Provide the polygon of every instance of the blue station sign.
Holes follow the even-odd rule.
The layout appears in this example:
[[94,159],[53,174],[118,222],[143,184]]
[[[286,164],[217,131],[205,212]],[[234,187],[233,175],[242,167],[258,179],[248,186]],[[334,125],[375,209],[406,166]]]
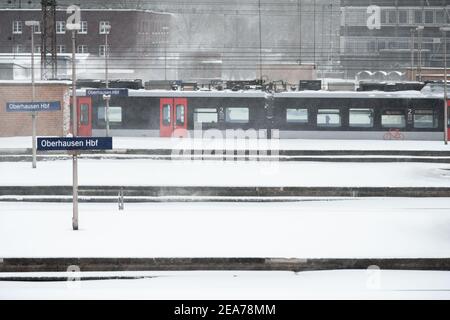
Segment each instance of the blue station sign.
[[6,105],[6,111],[9,112],[32,112],[53,111],[57,111],[61,110],[61,103],[58,101],[54,101],[52,102],[7,102]]
[[128,89],[124,89],[110,88],[107,89],[105,88],[101,89],[86,89],[86,96],[101,96],[105,95],[110,96],[118,96],[127,97],[128,95]]
[[113,146],[112,137],[76,137],[74,138],[37,138],[37,150],[42,151],[65,151],[88,150],[112,150]]

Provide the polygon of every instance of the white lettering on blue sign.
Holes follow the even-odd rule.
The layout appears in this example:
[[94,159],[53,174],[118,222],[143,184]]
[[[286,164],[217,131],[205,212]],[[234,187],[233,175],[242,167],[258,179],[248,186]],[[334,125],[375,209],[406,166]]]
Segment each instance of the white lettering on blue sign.
[[61,103],[57,101],[55,102],[11,102],[6,104],[6,111],[9,112],[24,112],[45,111],[57,111],[61,110]]

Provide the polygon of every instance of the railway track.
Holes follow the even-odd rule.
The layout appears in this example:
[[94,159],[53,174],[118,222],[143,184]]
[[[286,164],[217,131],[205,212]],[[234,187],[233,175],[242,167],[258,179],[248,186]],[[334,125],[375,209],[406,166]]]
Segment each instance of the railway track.
[[[117,202],[119,192],[123,190],[124,202],[193,202],[197,201],[256,202],[299,201],[304,201],[303,197],[313,197],[326,198],[341,197],[352,198],[375,197],[450,197],[450,187],[338,187],[209,187],[187,186],[79,186],[79,198],[81,202]],[[0,201],[17,202],[72,202],[72,186],[0,186]]]

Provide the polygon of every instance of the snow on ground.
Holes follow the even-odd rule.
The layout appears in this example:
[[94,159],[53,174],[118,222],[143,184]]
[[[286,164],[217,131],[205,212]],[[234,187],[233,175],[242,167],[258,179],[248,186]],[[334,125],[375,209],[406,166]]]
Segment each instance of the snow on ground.
[[0,282],[0,299],[125,299],[188,300],[229,300],[328,299],[450,299],[450,272],[349,270],[347,271],[329,271],[293,273],[287,272],[181,272],[147,273],[148,276],[158,276],[154,278],[135,280],[120,280],[40,283],[36,282]]
[[[277,186],[281,187],[294,186],[324,187],[450,187],[450,164],[422,163],[334,163],[312,162],[296,162],[216,161],[181,161],[159,160],[106,160],[79,159],[79,185],[105,185],[118,186],[122,185],[137,186]],[[72,160],[67,160],[38,162],[38,169],[32,169],[30,162],[0,162],[0,185],[7,186],[60,185],[72,185]]]
[[[202,149],[227,149],[238,150],[245,149],[249,150],[260,149],[299,150],[405,150],[450,151],[450,147],[439,141],[394,141],[372,140],[322,140],[300,139],[258,140],[220,139],[216,140],[206,139],[151,138],[149,137],[113,137],[113,144],[115,149],[166,149],[179,148],[183,149],[187,148]],[[10,137],[6,138],[0,138],[0,149],[16,149],[31,148],[31,137]]]
[[125,211],[119,212],[116,204],[80,204],[80,232],[71,231],[72,204],[20,203],[0,203],[0,257],[6,258],[17,257],[249,257],[286,258],[448,258],[450,254],[450,199],[370,199],[284,203],[173,203],[125,204]]

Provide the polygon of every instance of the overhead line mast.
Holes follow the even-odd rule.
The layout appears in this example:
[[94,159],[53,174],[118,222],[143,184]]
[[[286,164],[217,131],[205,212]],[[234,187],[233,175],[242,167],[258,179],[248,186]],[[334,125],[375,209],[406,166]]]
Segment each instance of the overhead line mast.
[[42,13],[41,32],[41,39],[42,43],[41,48],[41,79],[44,80],[53,79],[57,78],[57,56],[56,33],[56,0],[41,0]]

